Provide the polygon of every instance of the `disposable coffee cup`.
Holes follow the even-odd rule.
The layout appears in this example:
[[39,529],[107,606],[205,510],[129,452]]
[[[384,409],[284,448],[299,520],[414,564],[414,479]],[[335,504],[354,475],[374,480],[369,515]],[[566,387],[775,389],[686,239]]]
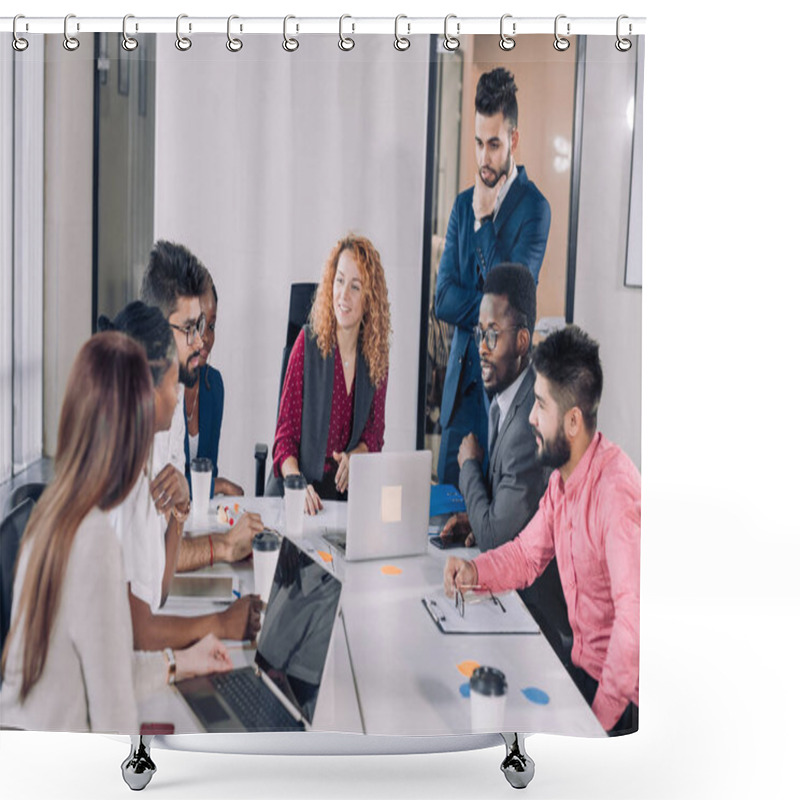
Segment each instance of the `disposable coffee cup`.
[[255,592],[264,602],[268,602],[280,546],[280,539],[278,535],[271,531],[264,530],[255,535],[252,543],[255,586]]
[[287,476],[284,480],[284,498],[286,522],[286,533],[295,536],[302,536],[303,532],[305,499],[307,482],[302,474]]
[[193,458],[190,464],[190,471],[192,487],[192,494],[193,512],[195,520],[202,523],[207,521],[208,515],[213,465],[209,458]]
[[470,680],[471,715],[472,731],[478,733],[501,732],[505,729],[504,724],[507,684],[504,673],[496,668],[485,666],[481,666],[475,669]]

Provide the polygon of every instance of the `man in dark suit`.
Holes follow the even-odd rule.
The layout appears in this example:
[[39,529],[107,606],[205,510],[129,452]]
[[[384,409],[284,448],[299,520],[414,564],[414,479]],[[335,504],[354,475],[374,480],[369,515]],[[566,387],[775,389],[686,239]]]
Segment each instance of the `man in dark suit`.
[[475,430],[480,446],[486,450],[488,433],[486,399],[482,388],[478,353],[471,331],[476,324],[485,281],[493,268],[503,262],[519,263],[528,269],[536,282],[545,252],[550,222],[550,205],[514,158],[518,143],[516,88],[512,75],[502,67],[481,75],[476,93],[475,144],[478,169],[474,186],[458,195],[449,220],[444,250],[438,272],[435,299],[435,313],[438,318],[455,326],[444,383],[441,410],[442,436],[438,468],[439,483],[458,483],[457,453],[463,436]]
[[[468,510],[450,517],[440,535],[446,542],[476,544],[482,552],[494,549],[513,539],[532,518],[546,489],[551,471],[538,460],[536,439],[528,419],[533,406],[535,374],[531,365],[531,345],[536,316],[536,288],[531,274],[523,265],[499,264],[488,274],[480,307],[479,322],[474,331],[479,353],[483,386],[491,400],[489,416],[489,475],[484,476],[482,465],[484,452],[473,432],[463,438],[458,449],[459,486]],[[568,658],[571,633],[557,564],[554,558],[544,572],[521,596],[533,613],[551,644],[562,659]]]

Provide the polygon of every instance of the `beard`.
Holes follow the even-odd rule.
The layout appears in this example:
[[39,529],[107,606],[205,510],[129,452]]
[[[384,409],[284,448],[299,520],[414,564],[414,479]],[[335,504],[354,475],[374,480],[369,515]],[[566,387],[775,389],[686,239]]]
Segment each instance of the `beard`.
[[535,426],[531,426],[537,441],[537,445],[536,462],[543,466],[557,469],[565,465],[569,460],[571,456],[571,449],[563,429],[563,425],[560,425],[554,440],[546,441],[542,435]]
[[[197,383],[199,376],[199,366],[190,371],[186,364],[180,363],[179,366],[179,382],[186,387],[191,388]],[[198,353],[193,353],[187,361],[196,356]]]
[[511,151],[509,146],[509,152],[505,163],[500,171],[498,172],[487,167],[485,168],[494,176],[487,180],[480,174],[481,179],[488,188],[493,188],[498,182],[503,175],[508,175],[511,168]]

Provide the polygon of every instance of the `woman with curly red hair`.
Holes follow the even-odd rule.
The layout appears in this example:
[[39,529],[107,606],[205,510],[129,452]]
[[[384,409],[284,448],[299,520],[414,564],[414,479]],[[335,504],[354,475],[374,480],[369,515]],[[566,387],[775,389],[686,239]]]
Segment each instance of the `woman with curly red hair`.
[[284,477],[301,473],[307,480],[305,511],[311,515],[322,509],[322,499],[345,499],[349,481],[349,459],[352,453],[381,451],[383,446],[389,343],[391,328],[387,287],[379,253],[367,238],[349,235],[338,242],[326,260],[309,319],[295,342],[287,365],[273,450],[273,468],[266,494],[282,494]]

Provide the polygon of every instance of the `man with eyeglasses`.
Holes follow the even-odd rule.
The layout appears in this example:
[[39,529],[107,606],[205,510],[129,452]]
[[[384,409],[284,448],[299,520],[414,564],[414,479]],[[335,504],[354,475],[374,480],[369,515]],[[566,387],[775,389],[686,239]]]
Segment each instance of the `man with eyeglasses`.
[[[528,420],[534,401],[535,374],[531,366],[531,346],[536,317],[536,288],[531,272],[521,265],[501,263],[490,272],[485,283],[478,324],[473,331],[479,352],[483,387],[490,398],[488,474],[482,471],[484,452],[473,431],[463,438],[458,451],[459,487],[468,511],[452,515],[439,534],[445,544],[477,545],[483,553],[511,540],[534,517],[552,471],[537,460],[536,440]],[[568,659],[571,634],[558,569],[554,559],[537,582],[520,594],[561,659]]]
[[546,247],[551,216],[549,203],[526,173],[525,168],[515,163],[514,156],[519,142],[517,92],[513,76],[505,68],[499,67],[479,77],[475,100],[475,151],[478,170],[473,186],[458,195],[450,215],[444,249],[438,271],[435,298],[436,317],[455,326],[443,387],[440,418],[442,433],[437,472],[439,483],[458,484],[457,453],[463,436],[473,430],[484,450],[487,445],[487,412],[477,349],[472,338],[487,277],[498,264],[512,262],[522,264],[537,282]]
[[[146,304],[159,307],[173,331],[178,353],[180,387],[169,432],[156,433],[153,446],[153,470],[155,476],[151,482],[151,494],[160,513],[168,514],[174,505],[180,509],[189,498],[189,488],[185,476],[185,432],[183,386],[194,386],[199,376],[198,367],[206,319],[201,310],[200,299],[209,287],[210,275],[205,267],[194,254],[181,244],[160,240],[152,248],[141,286],[141,298]],[[252,539],[264,526],[259,515],[246,513],[227,534],[183,539],[177,553],[177,571],[187,571],[210,565],[217,561],[238,561],[252,552]]]

